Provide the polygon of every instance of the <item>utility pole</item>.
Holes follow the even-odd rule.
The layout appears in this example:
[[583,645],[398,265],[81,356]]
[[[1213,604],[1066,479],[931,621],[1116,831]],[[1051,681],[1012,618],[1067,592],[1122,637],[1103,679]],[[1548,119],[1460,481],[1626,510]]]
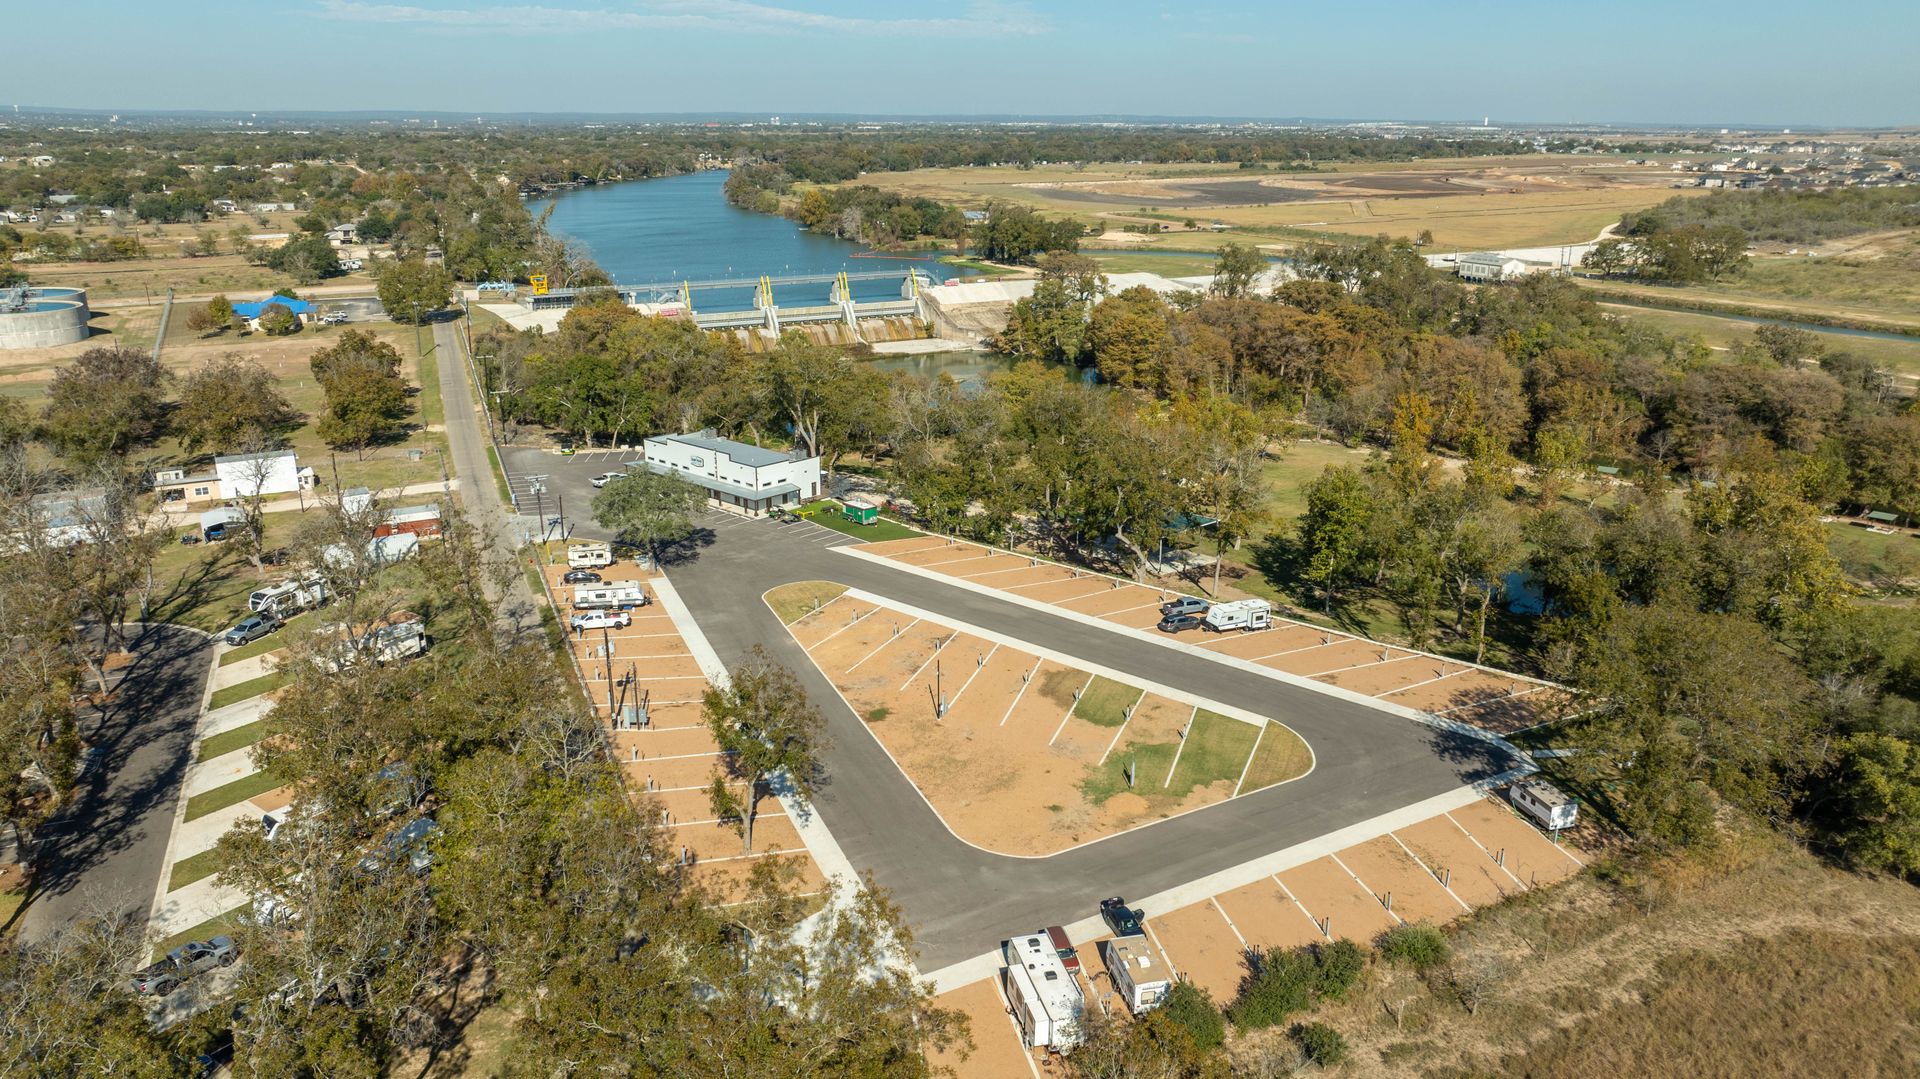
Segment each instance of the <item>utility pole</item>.
[[614,682],[612,677],[610,631],[607,627],[602,626],[603,640],[603,657],[607,683],[608,703],[610,718],[614,715],[616,707]]

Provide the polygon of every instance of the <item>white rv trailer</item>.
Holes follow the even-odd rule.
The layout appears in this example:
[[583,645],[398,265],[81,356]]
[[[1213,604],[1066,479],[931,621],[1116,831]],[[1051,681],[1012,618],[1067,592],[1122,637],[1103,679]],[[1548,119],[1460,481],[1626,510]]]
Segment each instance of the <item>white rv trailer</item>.
[[1555,831],[1571,827],[1577,822],[1577,801],[1547,782],[1536,778],[1528,778],[1515,783],[1510,790],[1509,797],[1513,805],[1537,821],[1544,828]]
[[1207,608],[1204,623],[1208,629],[1215,631],[1266,629],[1271,625],[1271,604],[1265,599],[1248,599],[1223,603],[1216,603]]
[[1019,936],[1003,942],[1006,993],[1025,1044],[1030,1047],[1046,1047],[1065,1051],[1079,1043],[1085,1003],[1078,981],[1066,969],[1055,947],[1047,935],[1038,933]]
[[1133,1014],[1138,1015],[1157,1007],[1173,986],[1174,970],[1145,934],[1137,934],[1112,939],[1105,943],[1105,962],[1115,987]]
[[610,544],[604,542],[575,543],[568,548],[568,564],[571,569],[592,569],[610,566],[614,561]]
[[573,609],[582,611],[591,610],[606,610],[636,608],[647,605],[649,599],[642,586],[636,583],[626,583],[589,587],[579,587],[575,589],[572,604]]
[[327,597],[324,581],[317,575],[297,580],[286,580],[250,593],[248,601],[249,609],[254,612],[265,612],[284,618],[300,611],[319,606]]

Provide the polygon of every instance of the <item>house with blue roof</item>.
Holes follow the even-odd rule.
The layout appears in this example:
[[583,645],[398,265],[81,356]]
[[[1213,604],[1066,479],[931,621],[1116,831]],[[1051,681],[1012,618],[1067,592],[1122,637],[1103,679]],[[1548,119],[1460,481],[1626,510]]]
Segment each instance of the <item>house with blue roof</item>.
[[250,328],[259,330],[258,320],[269,306],[283,306],[304,324],[313,318],[317,310],[316,305],[310,302],[280,295],[276,295],[266,300],[236,303],[232,305],[234,314],[248,321]]

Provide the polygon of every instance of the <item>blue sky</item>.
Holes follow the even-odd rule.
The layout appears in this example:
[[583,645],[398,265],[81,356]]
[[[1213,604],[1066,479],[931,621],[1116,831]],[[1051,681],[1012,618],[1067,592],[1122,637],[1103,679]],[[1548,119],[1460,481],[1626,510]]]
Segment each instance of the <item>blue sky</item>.
[[105,108],[651,112],[1145,114],[1368,118],[1875,125],[1920,124],[1920,2],[1845,0],[1841,3],[1567,0],[1057,0],[403,0],[284,0],[271,4],[218,0],[70,0],[56,21],[29,19],[0,71],[0,103]]

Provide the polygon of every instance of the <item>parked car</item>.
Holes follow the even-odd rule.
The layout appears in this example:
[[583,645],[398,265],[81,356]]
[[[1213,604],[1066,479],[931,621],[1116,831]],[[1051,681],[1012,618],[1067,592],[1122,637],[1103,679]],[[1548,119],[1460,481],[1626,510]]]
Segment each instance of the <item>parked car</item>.
[[332,325],[346,324],[349,320],[348,315],[343,312],[330,312],[323,315],[320,320],[323,324]]
[[582,569],[571,570],[562,576],[563,583],[570,584],[593,584],[602,583],[603,577],[594,571]]
[[76,767],[76,780],[83,781],[87,779],[103,765],[106,754],[105,746],[94,745],[87,748],[79,755]]
[[597,611],[573,615],[570,621],[574,629],[579,630],[626,628],[632,623],[631,615],[625,611]]
[[149,996],[166,996],[186,980],[214,967],[230,966],[238,958],[238,947],[230,937],[222,935],[203,941],[190,942],[174,949],[159,961],[135,973],[130,984],[137,994]]
[[1203,623],[1202,619],[1192,614],[1174,614],[1162,618],[1157,627],[1161,632],[1176,633],[1201,627]]
[[260,612],[243,619],[227,631],[223,638],[224,642],[230,646],[244,645],[274,632],[280,625],[279,619],[268,613]]
[[432,853],[427,844],[438,825],[432,818],[423,816],[386,835],[379,846],[359,860],[358,868],[366,874],[379,874],[386,866],[403,862],[416,874],[426,872],[432,865]]
[[1161,604],[1161,612],[1163,616],[1182,615],[1201,615],[1210,607],[1208,601],[1195,597],[1183,597]]
[[594,488],[602,488],[612,481],[622,478],[627,474],[623,471],[608,471],[594,477],[589,481]]
[[1116,937],[1144,935],[1141,912],[1128,906],[1122,897],[1116,896],[1101,901],[1100,908],[1101,916]]

